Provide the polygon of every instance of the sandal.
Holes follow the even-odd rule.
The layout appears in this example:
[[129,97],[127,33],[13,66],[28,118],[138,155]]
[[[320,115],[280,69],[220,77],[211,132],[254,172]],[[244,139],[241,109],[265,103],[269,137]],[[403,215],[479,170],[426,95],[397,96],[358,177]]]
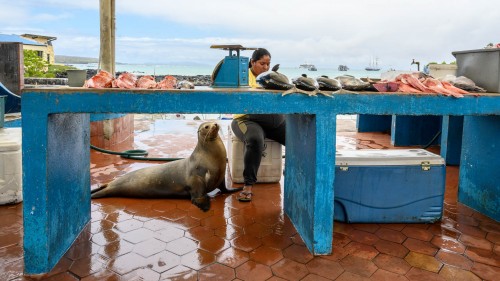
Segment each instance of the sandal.
[[238,201],[243,202],[249,202],[253,199],[252,198],[253,193],[251,192],[244,191],[240,192],[238,199]]

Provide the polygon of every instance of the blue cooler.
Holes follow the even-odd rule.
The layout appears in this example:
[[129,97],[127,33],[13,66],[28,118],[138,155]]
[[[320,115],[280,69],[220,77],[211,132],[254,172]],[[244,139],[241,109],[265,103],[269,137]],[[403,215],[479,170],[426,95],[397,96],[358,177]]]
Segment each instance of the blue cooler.
[[335,220],[344,222],[367,223],[430,223],[440,220],[442,215],[445,184],[445,162],[442,157],[422,149],[404,149],[392,150],[366,149],[364,150],[338,150],[336,155],[335,190],[334,208]]

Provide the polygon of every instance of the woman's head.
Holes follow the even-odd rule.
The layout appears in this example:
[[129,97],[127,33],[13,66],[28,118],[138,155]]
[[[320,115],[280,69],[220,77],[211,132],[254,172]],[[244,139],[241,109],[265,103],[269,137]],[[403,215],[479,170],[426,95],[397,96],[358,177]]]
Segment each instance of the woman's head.
[[254,75],[257,76],[262,73],[268,71],[270,67],[271,58],[271,54],[267,50],[263,48],[258,48],[260,49],[255,50],[252,55],[249,66]]

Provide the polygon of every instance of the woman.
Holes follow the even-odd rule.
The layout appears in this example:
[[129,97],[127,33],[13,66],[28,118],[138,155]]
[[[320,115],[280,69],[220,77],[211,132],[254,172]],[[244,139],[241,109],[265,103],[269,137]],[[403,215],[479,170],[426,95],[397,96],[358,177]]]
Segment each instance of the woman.
[[[244,159],[244,169],[243,173],[244,179],[244,186],[242,191],[239,195],[238,200],[244,202],[248,202],[252,200],[252,188],[257,180],[257,174],[261,161],[265,138],[271,139],[285,146],[285,138],[286,134],[285,127],[285,120],[283,115],[275,114],[236,114],[231,124],[232,132],[245,144]],[[249,85],[253,88],[257,87],[256,77],[260,74],[269,70],[271,59],[270,53],[265,48],[258,48],[252,55],[249,65]]]

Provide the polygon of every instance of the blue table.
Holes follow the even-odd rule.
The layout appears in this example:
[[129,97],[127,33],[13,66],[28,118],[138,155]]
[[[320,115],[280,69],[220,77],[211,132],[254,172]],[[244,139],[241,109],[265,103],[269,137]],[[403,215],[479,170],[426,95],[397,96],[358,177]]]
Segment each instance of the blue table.
[[286,167],[284,197],[284,209],[311,252],[318,255],[331,253],[333,235],[336,116],[340,114],[411,115],[451,115],[464,116],[462,154],[459,184],[459,200],[465,204],[496,220],[500,220],[499,202],[500,162],[500,95],[490,94],[456,99],[434,94],[362,93],[337,94],[332,98],[322,96],[316,97],[294,94],[283,97],[277,91],[242,89],[150,90],[92,89],[75,88],[57,89],[27,89],[22,97],[23,135],[24,251],[25,272],[29,274],[49,272],[75,240],[90,218],[90,167],[89,146],[90,140],[89,113],[278,113],[287,114],[287,126]]

